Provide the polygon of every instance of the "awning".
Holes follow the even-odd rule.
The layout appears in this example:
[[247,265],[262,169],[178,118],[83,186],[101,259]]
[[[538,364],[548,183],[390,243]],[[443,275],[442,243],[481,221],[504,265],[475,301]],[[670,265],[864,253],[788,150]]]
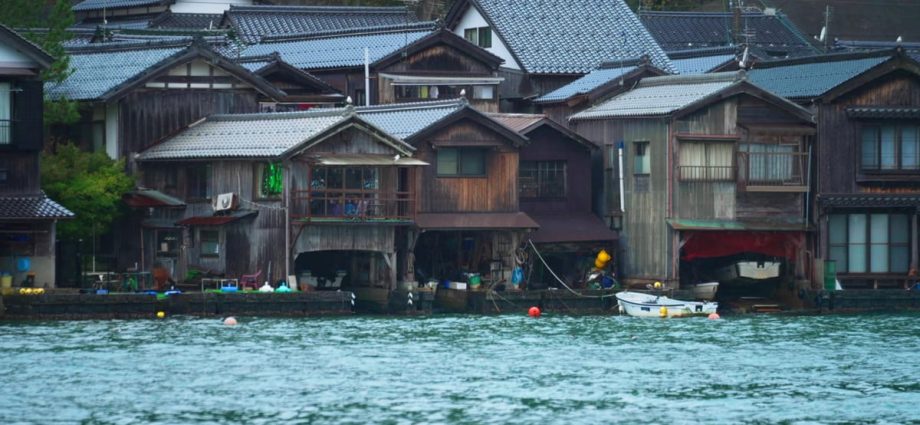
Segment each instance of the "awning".
[[128,206],[136,208],[159,207],[184,207],[186,204],[182,200],[153,189],[141,189],[124,194],[123,200]]
[[229,214],[214,215],[208,216],[199,216],[187,218],[174,223],[181,226],[218,226],[228,224],[244,218],[257,215],[259,211],[251,210],[236,210],[238,211],[233,211]]
[[920,108],[902,107],[850,107],[846,110],[848,116],[852,118],[877,119],[916,119],[920,118]]
[[393,85],[413,86],[428,85],[499,85],[505,78],[488,76],[474,77],[435,76],[419,76],[399,75],[382,73],[378,76],[391,80]]
[[750,221],[728,220],[711,220],[689,219],[668,219],[667,222],[674,230],[721,231],[810,231],[810,228],[801,221],[792,222],[778,221]]
[[618,233],[608,228],[600,218],[590,213],[573,213],[562,215],[532,215],[533,219],[539,224],[539,229],[529,236],[536,243],[588,242],[599,241],[610,241],[618,239]]
[[515,212],[513,213],[432,213],[418,214],[415,220],[417,226],[422,229],[429,230],[471,230],[524,229],[536,229],[540,226],[524,212]]
[[756,231],[742,232],[726,232],[690,231],[681,233],[682,244],[681,251],[681,259],[687,261],[703,258],[712,258],[723,257],[747,253],[754,253],[774,257],[780,257],[794,260],[796,252],[804,243],[804,232],[760,232]]
[[334,155],[317,157],[315,161],[319,164],[329,166],[425,166],[430,164],[417,158],[405,157],[400,157],[397,159],[391,155],[359,154],[336,154]]
[[152,229],[174,229],[178,227],[174,219],[149,218],[141,221],[141,226],[145,228]]
[[824,207],[844,207],[877,208],[920,207],[920,195],[905,194],[893,193],[889,194],[875,193],[861,193],[859,194],[824,194],[818,196],[818,203]]

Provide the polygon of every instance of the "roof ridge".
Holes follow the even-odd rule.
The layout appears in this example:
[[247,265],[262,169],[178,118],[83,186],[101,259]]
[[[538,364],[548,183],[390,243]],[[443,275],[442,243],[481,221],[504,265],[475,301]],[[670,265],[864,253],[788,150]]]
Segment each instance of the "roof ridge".
[[194,41],[191,37],[184,37],[181,39],[152,39],[146,42],[134,43],[93,43],[82,45],[65,46],[67,53],[78,54],[105,53],[109,52],[154,50],[159,49],[188,47],[192,45]]
[[738,53],[738,46],[717,46],[715,47],[708,47],[692,49],[678,50],[666,52],[670,60],[688,59],[705,57],[710,56],[715,56],[721,54]]
[[486,115],[491,116],[503,117],[516,118],[547,118],[546,114],[538,114],[516,113],[487,112]]
[[295,119],[316,117],[337,116],[345,117],[349,116],[345,107],[338,107],[336,108],[320,108],[304,111],[282,112],[246,113],[228,114],[216,114],[208,116],[202,123],[214,121],[251,121],[271,118],[280,119]]
[[[669,16],[692,17],[726,17],[730,18],[735,15],[731,12],[714,12],[692,11],[646,11],[644,10],[637,13],[640,18],[644,16]],[[741,17],[773,17],[777,15],[771,15],[761,12],[742,12]]]
[[685,74],[679,75],[670,75],[655,77],[648,77],[641,80],[636,88],[639,88],[675,84],[698,84],[722,82],[733,82],[738,80],[743,76],[743,72],[739,71],[733,71],[729,72],[724,72],[704,74],[690,75]]
[[352,28],[304,33],[266,35],[261,37],[259,44],[266,43],[300,41],[352,37],[357,36],[386,34],[393,33],[399,33],[418,32],[424,30],[436,30],[439,26],[438,21],[420,21],[404,24],[397,24]]
[[386,104],[354,107],[356,112],[376,112],[397,111],[419,109],[424,109],[448,106],[452,105],[463,106],[467,104],[467,103],[463,97],[432,101],[409,102],[405,103]]
[[363,13],[368,11],[378,13],[407,13],[410,9],[403,6],[331,6],[309,5],[251,5],[241,6],[231,4],[228,13],[237,12],[270,12],[274,11],[283,12],[295,12],[299,11],[306,12],[326,12],[330,13],[335,12],[341,13],[342,12]]
[[761,61],[755,62],[753,69],[764,68],[768,68],[815,63],[822,63],[873,58],[889,56],[895,56],[897,53],[897,49],[879,49],[877,50],[871,50],[855,52],[829,53],[792,58]]

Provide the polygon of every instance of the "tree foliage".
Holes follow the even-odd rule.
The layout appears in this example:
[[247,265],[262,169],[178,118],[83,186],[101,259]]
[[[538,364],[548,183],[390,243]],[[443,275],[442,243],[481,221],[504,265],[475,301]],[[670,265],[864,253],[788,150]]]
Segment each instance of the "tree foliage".
[[52,198],[75,213],[77,219],[61,221],[58,226],[58,234],[62,239],[73,238],[88,238],[97,233],[103,233],[108,230],[112,222],[122,214],[121,203],[122,196],[134,187],[134,177],[125,174],[123,160],[115,161],[102,152],[86,152],[71,144],[60,144],[55,153],[46,152],[42,156],[42,168],[41,176],[43,189]]

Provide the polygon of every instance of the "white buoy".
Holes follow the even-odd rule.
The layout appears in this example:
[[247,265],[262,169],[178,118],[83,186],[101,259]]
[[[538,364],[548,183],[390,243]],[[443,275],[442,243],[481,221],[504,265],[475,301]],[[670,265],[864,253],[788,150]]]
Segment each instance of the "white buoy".
[[227,326],[234,326],[238,324],[237,320],[233,317],[231,316],[224,319],[223,324]]

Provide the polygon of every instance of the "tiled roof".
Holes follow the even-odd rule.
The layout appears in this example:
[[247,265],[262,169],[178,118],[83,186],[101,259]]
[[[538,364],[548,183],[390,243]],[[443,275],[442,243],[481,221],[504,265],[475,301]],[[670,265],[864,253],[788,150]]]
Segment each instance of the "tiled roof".
[[855,118],[888,119],[920,119],[920,108],[912,107],[850,107],[846,109],[848,116]]
[[166,12],[150,22],[150,28],[179,29],[216,29],[220,26],[223,15],[219,14],[191,13],[178,13]]
[[398,25],[417,21],[415,15],[403,7],[345,7],[323,6],[247,6],[243,7],[231,6],[226,16],[230,24],[242,40],[248,43],[256,43],[264,36],[287,34],[308,34],[333,30],[342,30],[390,25]]
[[[329,108],[303,112],[258,114],[215,115],[182,131],[177,135],[140,153],[139,160],[193,159],[198,158],[255,158],[276,157],[282,155],[290,149],[326,130],[346,120],[351,116],[347,108]],[[465,102],[456,100],[353,108],[357,116],[395,138],[405,139],[467,106]]]
[[133,7],[151,6],[172,4],[176,0],[85,0],[73,6],[72,10],[76,12],[100,10],[105,9],[111,9]]
[[74,100],[90,100],[97,99],[124,83],[141,74],[154,65],[182,51],[184,47],[171,46],[117,51],[108,51],[90,50],[81,52],[71,51],[70,64],[74,72],[66,80],[60,83],[45,83],[45,94],[53,98],[64,97]]
[[754,69],[748,72],[748,80],[752,83],[777,95],[788,98],[812,98],[817,97],[890,59],[890,56],[885,56],[862,58],[836,58],[828,55],[825,61],[817,57],[815,62],[805,63],[793,63],[782,67],[782,61],[775,64],[764,63],[763,67]]
[[[662,48],[668,51],[692,48],[733,45],[733,14],[716,12],[712,13],[690,12],[654,12],[644,11],[639,14],[640,19]],[[818,53],[816,49],[800,31],[782,14],[744,13],[741,17],[741,26],[750,36],[747,42],[752,46],[784,52],[794,56],[808,55]]]
[[667,71],[671,70],[668,58],[636,16],[622,0],[468,0],[472,3],[478,4],[526,71],[533,73],[588,73],[604,62],[649,55],[653,65]]
[[12,196],[0,196],[0,219],[4,220],[19,219],[57,219],[70,218],[75,217],[73,213],[59,204],[43,195],[39,196],[24,196],[20,197]]
[[286,62],[299,68],[308,70],[317,69],[362,66],[364,62],[364,48],[368,48],[370,63],[375,62],[433,33],[433,28],[404,32],[394,31],[351,34],[318,38],[306,38],[299,40],[264,43],[253,45],[243,50],[240,56],[260,56],[278,52]]
[[149,27],[151,20],[156,18],[159,15],[144,15],[140,16],[136,16],[117,18],[107,18],[105,23],[99,18],[86,19],[75,24],[69,29],[73,30],[93,30],[104,25],[107,30],[130,29],[130,30],[145,29]]
[[620,77],[638,68],[637,66],[625,66],[627,67],[604,68],[594,70],[576,80],[540,97],[534,100],[537,103],[547,103],[556,102],[568,99],[574,96],[588,93],[595,89]]
[[920,194],[896,194],[866,193],[864,194],[822,194],[818,196],[818,201],[822,206],[829,207],[875,207],[879,208],[902,207],[916,207],[920,206]]
[[489,113],[488,116],[509,128],[519,133],[546,118],[546,116],[542,114],[521,114],[499,113]]
[[619,95],[601,104],[574,115],[570,119],[574,120],[591,119],[599,119],[615,117],[648,116],[660,116],[669,114],[718,92],[736,83],[740,74],[735,72],[699,75],[651,77],[643,79],[635,89]]
[[678,74],[701,74],[709,72],[718,67],[727,63],[735,59],[735,54],[718,54],[718,55],[694,57],[681,59],[672,59],[671,61]]

